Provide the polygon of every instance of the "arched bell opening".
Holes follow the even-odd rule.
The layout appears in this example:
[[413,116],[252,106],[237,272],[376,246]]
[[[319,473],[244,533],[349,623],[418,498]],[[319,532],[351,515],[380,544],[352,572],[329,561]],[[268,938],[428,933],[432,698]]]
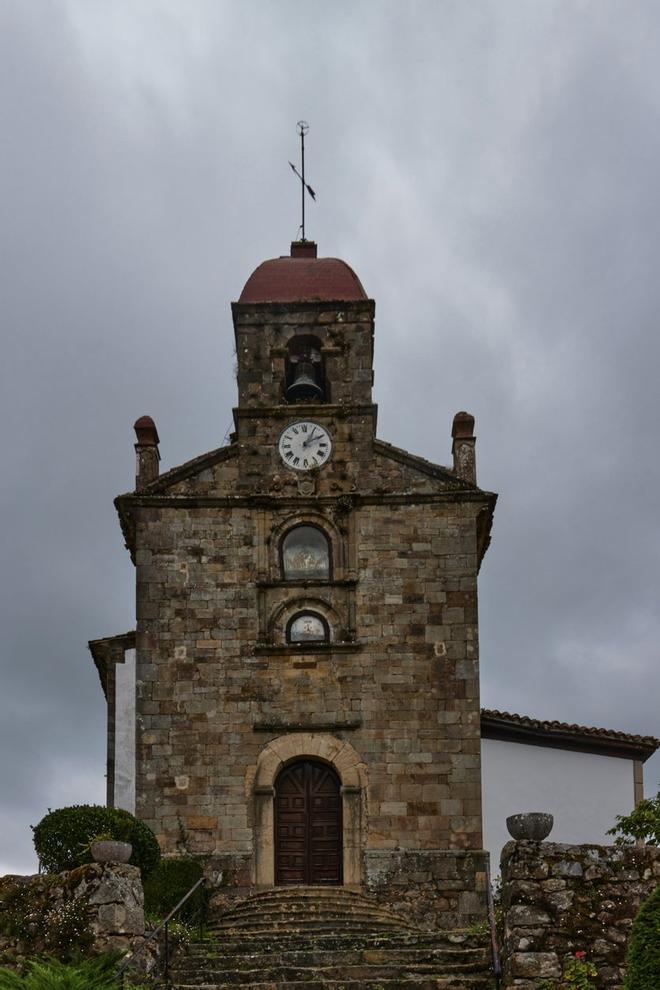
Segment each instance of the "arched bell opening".
[[280,885],[340,885],[343,879],[342,795],[340,777],[329,764],[308,758],[301,758],[286,765],[278,774],[275,784],[274,846],[275,850],[275,884]]
[[325,376],[320,342],[316,337],[309,335],[296,335],[288,342],[285,366],[285,396],[288,403],[326,402]]

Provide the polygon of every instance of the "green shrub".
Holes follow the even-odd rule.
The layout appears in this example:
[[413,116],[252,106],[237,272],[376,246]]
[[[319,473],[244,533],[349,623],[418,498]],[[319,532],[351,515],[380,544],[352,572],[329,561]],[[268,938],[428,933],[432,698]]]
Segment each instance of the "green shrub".
[[626,962],[626,975],[624,985],[625,990],[658,990],[660,969],[660,887],[658,887],[642,905],[632,927]]
[[34,846],[43,868],[50,873],[57,873],[75,868],[91,861],[89,842],[92,837],[101,833],[111,834],[114,839],[132,843],[133,849],[130,863],[140,868],[143,878],[148,877],[160,861],[160,851],[155,837],[148,827],[125,810],[93,805],[77,805],[49,812],[33,829]]
[[[148,915],[162,919],[167,915],[203,875],[203,868],[197,860],[190,858],[169,858],[161,860],[144,885],[145,909]],[[186,903],[177,917],[182,921],[197,921],[205,911],[208,898],[208,891],[202,885]]]
[[0,969],[0,990],[117,990],[116,966],[117,956],[107,956],[97,959],[68,965],[55,961],[33,961],[28,964],[27,972],[23,975],[7,969]]

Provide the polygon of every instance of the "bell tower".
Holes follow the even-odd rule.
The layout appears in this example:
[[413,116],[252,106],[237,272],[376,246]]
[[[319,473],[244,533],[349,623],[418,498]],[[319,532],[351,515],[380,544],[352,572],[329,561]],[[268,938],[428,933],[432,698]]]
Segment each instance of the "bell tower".
[[[298,420],[322,427],[332,439],[333,457],[324,475],[315,477],[315,492],[326,488],[328,493],[349,490],[356,482],[361,457],[356,456],[375,435],[376,408],[372,401],[374,308],[356,274],[342,259],[318,257],[316,244],[311,241],[292,242],[290,255],[265,261],[249,276],[238,301],[232,305],[238,369],[238,405],[234,411],[236,435],[240,450],[242,482],[258,491],[271,484],[289,485],[303,476],[280,473],[291,465],[282,458],[279,443],[284,427]],[[320,466],[310,457],[309,469]]]

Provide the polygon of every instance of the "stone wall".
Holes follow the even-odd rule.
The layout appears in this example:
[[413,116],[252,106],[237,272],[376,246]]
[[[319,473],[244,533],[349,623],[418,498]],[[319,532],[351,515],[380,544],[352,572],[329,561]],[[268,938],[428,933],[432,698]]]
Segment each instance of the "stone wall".
[[483,922],[486,916],[486,852],[463,853],[463,852],[407,850],[392,852],[372,851],[365,854],[366,892],[391,909],[423,929],[432,930],[466,926],[474,922]]
[[565,962],[583,950],[598,969],[597,987],[601,990],[614,990],[622,985],[627,941],[632,923],[642,902],[660,883],[660,849],[653,847],[621,847],[590,845],[571,845],[524,841],[507,843],[502,853],[503,952],[505,967],[504,987],[522,990],[538,990],[546,980],[548,988],[558,986]]
[[96,954],[111,951],[124,951],[141,945],[145,930],[142,887],[139,868],[117,864],[89,864],[72,871],[55,875],[7,876],[0,878],[0,965],[18,964],[23,958],[44,955],[69,958],[80,952]]
[[[322,733],[330,743],[348,741],[364,762],[363,848],[481,849],[481,838],[476,606],[476,524],[473,504],[373,505],[354,509],[345,531],[334,536],[334,559],[354,560],[352,568],[313,588],[282,581],[266,546],[263,578],[258,578],[261,540],[302,517],[300,507],[164,508],[140,511],[138,561],[138,814],[158,835],[163,851],[176,852],[184,832],[190,853],[209,856],[252,854],[257,823],[252,786],[261,752],[281,736]],[[285,617],[307,604],[328,617],[334,641],[318,647],[286,646],[281,628]],[[335,535],[331,505],[307,505],[303,517]]]

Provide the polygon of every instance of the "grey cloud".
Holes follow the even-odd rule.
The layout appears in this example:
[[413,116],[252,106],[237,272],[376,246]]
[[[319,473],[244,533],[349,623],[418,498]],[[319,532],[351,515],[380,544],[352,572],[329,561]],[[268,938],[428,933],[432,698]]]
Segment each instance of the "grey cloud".
[[[480,483],[500,493],[493,539],[481,576],[481,636],[484,704],[533,714],[642,732],[658,732],[658,531],[655,523],[658,337],[658,78],[652,44],[660,17],[654,4],[475,4],[397,3],[166,3],[150,6],[57,0],[4,6],[0,15],[0,109],[4,139],[0,242],[4,359],[0,372],[3,443],[2,745],[3,865],[30,868],[29,829],[49,804],[102,798],[104,701],[85,641],[133,625],[133,574],[112,508],[112,496],[133,486],[133,419],[149,412],[158,422],[165,468],[222,443],[235,399],[229,302],[261,259],[285,252],[299,224],[297,192],[286,162],[296,154],[295,120],[310,119],[308,173],[318,196],[308,221],[322,252],[347,258],[377,301],[376,384],[380,436],[439,462],[449,461],[451,417],[461,407],[477,415]],[[660,774],[657,759],[646,779],[651,788]]]

